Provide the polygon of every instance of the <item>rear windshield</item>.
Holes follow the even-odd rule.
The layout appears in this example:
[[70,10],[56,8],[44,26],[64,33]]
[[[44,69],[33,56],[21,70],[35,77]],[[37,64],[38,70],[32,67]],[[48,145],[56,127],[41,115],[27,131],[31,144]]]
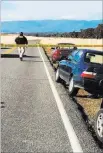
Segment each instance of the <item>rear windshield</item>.
[[57,44],[59,45],[61,49],[76,49],[78,48],[74,45],[76,44],[68,43],[61,43]]
[[59,51],[64,52],[69,52],[71,50],[62,49]]
[[87,54],[86,52],[85,58],[85,62],[93,64],[103,64],[103,53],[99,54],[101,53],[97,54],[99,53],[92,53],[88,52]]
[[69,55],[67,54],[71,51],[67,50],[61,50],[61,55]]

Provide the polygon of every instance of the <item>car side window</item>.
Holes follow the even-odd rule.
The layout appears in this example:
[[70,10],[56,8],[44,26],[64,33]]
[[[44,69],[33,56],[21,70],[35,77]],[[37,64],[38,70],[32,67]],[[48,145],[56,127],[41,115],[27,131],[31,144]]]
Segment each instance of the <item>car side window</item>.
[[75,62],[79,62],[83,53],[83,51],[79,51],[75,54],[74,58]]
[[74,56],[70,55],[69,54],[68,59],[72,60],[74,58],[72,57]]
[[77,52],[79,51],[77,50],[73,51],[68,57],[68,59],[72,60]]
[[75,56],[78,52],[80,50],[76,50],[72,52],[72,56]]

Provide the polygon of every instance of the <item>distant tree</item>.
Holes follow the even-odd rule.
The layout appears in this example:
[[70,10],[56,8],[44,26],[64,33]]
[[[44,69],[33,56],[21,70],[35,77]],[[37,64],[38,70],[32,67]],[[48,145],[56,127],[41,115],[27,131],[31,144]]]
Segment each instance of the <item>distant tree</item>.
[[94,33],[95,37],[98,39],[99,38],[103,38],[103,24],[99,24],[97,28],[95,28]]

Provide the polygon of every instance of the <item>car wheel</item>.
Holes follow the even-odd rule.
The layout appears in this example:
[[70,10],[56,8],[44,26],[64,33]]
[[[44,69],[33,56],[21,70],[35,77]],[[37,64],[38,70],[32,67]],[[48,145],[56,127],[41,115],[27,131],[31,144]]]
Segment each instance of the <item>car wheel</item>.
[[54,58],[52,58],[52,63],[55,64],[56,62]]
[[100,109],[98,113],[97,114],[95,124],[95,131],[97,136],[99,140],[103,143],[103,109]]
[[69,96],[76,96],[78,92],[79,89],[74,87],[74,81],[72,76],[69,82],[68,93],[69,91]]
[[56,72],[56,77],[55,75],[56,82],[61,82],[60,73],[59,75],[60,71],[59,73],[59,67]]
[[52,63],[55,64],[56,62],[52,60]]

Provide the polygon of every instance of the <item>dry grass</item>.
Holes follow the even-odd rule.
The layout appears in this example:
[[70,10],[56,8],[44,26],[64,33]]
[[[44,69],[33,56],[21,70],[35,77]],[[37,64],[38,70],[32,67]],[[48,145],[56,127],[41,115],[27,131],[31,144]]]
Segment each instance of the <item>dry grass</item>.
[[[90,39],[76,38],[55,38],[51,37],[53,38],[48,37],[42,38],[41,36],[41,40],[40,43],[43,44],[51,44],[55,45],[59,43],[73,43],[77,45],[102,45],[103,43],[103,39]],[[103,51],[103,47],[79,47],[81,48],[85,48],[97,50]]]
[[102,100],[101,98],[95,99],[85,97],[90,94],[87,93],[87,92],[81,89],[81,91],[80,89],[77,96],[77,100],[78,102],[84,109],[89,118],[90,118],[94,119],[95,117],[95,116],[100,108],[100,107]]
[[[15,44],[15,38],[19,35],[17,34],[10,34],[6,35],[8,34],[4,35],[6,34],[3,35],[2,33],[1,38],[1,43],[4,44]],[[27,36],[28,41],[29,40],[33,40],[32,41],[34,40],[35,43],[35,40],[42,40],[40,38],[31,36]]]
[[[83,45],[81,44],[88,45],[99,45],[103,44],[103,39],[89,39],[73,38],[64,38],[56,37],[58,38],[53,37],[55,38],[51,37],[53,38],[49,37],[39,37],[31,36],[27,36],[28,41],[29,40],[35,40],[33,41],[38,40],[39,40],[41,44],[52,44],[54,45],[60,43],[73,43],[77,45]],[[15,40],[14,42],[15,38],[19,35],[17,34],[7,34],[9,35],[5,34],[1,34],[1,43],[6,44],[15,44]],[[91,49],[99,50],[103,51],[103,47],[94,47],[96,48],[92,47],[87,47]],[[79,47],[82,48],[86,48],[84,47]]]

